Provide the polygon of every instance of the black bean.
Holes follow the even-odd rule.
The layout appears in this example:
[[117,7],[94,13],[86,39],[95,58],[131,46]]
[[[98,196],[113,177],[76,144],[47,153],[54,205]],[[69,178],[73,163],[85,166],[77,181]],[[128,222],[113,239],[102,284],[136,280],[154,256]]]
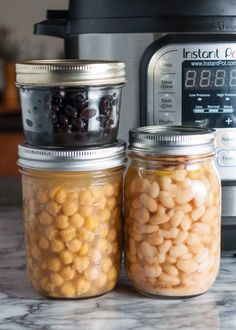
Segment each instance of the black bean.
[[107,119],[109,119],[111,115],[111,111],[113,110],[108,109],[104,109],[102,113]]
[[113,106],[113,97],[109,95],[107,95],[101,98],[103,99],[100,100],[99,107],[100,113],[106,116],[107,117],[111,116],[110,115],[111,110],[112,112]]
[[74,118],[76,119],[72,119],[72,123],[75,128],[80,131],[81,130],[85,127],[85,123],[82,119],[78,118]]
[[81,91],[77,92],[73,97],[73,100],[78,103],[85,103],[88,99],[87,92],[85,91]]
[[59,105],[53,104],[52,104],[51,108],[53,112],[59,112],[61,108]]
[[53,106],[57,106],[62,107],[64,102],[64,99],[58,96],[53,96],[51,102],[51,103]]
[[61,115],[60,114],[59,119],[61,124],[66,127],[67,126],[69,125],[69,120],[67,116]]
[[80,118],[88,120],[89,119],[93,118],[96,114],[97,113],[96,109],[88,108],[86,108],[80,112]]
[[66,114],[72,118],[76,118],[78,114],[77,109],[73,106],[68,104],[68,105],[65,106],[64,110]]
[[101,115],[97,117],[96,120],[99,121],[102,127],[105,127],[107,122],[107,118],[103,115]]
[[108,129],[112,128],[113,124],[114,126],[114,121],[111,119],[109,119],[106,124],[106,129]]

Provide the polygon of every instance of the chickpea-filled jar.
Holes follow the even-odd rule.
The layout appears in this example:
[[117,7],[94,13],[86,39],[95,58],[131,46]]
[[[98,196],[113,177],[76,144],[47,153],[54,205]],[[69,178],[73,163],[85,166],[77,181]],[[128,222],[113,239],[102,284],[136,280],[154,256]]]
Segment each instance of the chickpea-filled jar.
[[22,176],[27,267],[29,278],[34,288],[43,295],[50,297],[67,298],[80,298],[96,296],[108,292],[114,288],[118,280],[121,264],[122,203],[123,175],[126,160],[125,143],[120,140],[116,143],[100,148],[73,150],[32,148],[26,145],[19,145],[19,159],[18,163]]
[[182,296],[183,297],[197,295],[205,292],[211,287],[215,280],[219,269],[220,259],[221,197],[220,179],[214,164],[215,147],[214,143],[215,137],[214,130],[191,127],[170,127],[154,126],[130,130],[130,138],[129,155],[131,162],[125,181],[125,247],[126,271],[133,285],[139,292],[149,295]]

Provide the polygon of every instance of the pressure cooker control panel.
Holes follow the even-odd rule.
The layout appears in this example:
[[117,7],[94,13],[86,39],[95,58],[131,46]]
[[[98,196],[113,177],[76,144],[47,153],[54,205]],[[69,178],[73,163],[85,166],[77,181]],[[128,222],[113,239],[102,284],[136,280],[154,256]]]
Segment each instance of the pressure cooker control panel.
[[218,145],[217,152],[217,163],[222,179],[229,180],[236,179],[236,43],[205,43],[181,44],[171,44],[158,49],[152,57],[149,63],[147,71],[147,125],[192,125],[210,128],[216,128]]

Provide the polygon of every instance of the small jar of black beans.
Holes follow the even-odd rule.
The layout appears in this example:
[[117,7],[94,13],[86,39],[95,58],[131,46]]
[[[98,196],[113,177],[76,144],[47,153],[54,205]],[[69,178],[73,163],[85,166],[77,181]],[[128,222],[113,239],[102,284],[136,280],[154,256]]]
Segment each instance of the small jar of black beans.
[[17,77],[17,86],[19,87],[21,103],[23,126],[26,139],[28,144],[35,146],[77,147],[90,146],[96,146],[113,143],[117,139],[121,102],[121,96],[122,88],[125,82],[125,64],[121,62],[65,60],[42,60],[40,61],[29,61],[16,65]]

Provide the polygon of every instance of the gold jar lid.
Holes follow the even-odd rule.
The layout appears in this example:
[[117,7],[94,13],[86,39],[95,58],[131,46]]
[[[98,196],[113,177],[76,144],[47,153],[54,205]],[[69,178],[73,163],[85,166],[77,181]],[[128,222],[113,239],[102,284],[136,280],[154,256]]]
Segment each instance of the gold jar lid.
[[72,60],[40,60],[28,61],[16,64],[16,81],[17,85],[55,86],[95,86],[111,84],[124,84],[126,80],[125,63],[116,61],[95,61],[70,59]]

